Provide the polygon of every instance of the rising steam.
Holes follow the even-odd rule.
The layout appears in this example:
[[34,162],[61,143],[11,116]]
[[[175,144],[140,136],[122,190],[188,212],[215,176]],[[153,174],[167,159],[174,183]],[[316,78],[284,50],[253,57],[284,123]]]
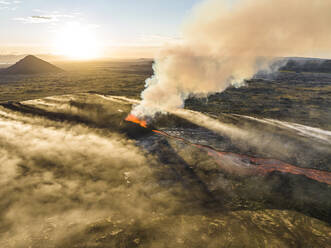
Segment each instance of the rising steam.
[[143,102],[134,108],[133,114],[137,116],[153,116],[156,112],[181,107],[189,96],[205,96],[211,93],[224,91],[228,86],[236,84],[240,85],[246,79],[250,79],[259,69],[266,69],[273,58],[284,56],[321,56],[330,51],[331,37],[329,24],[331,23],[331,0],[320,0],[272,0],[268,1],[254,0],[229,1],[223,0],[206,0],[195,8],[183,28],[183,44],[168,46],[162,49],[155,60],[153,77],[146,80],[146,88],[142,95]]

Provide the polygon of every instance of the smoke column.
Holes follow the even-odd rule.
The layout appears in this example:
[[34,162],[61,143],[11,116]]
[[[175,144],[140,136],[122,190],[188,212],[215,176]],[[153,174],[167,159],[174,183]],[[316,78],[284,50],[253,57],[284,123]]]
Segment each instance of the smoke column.
[[245,79],[250,79],[259,69],[267,69],[272,58],[284,56],[322,56],[330,52],[331,42],[330,24],[331,20],[331,0],[239,0],[235,1],[221,0],[206,0],[195,7],[183,26],[183,40],[181,44],[167,46],[162,49],[155,60],[153,76],[146,80],[146,88],[142,93],[142,102],[134,108],[132,113],[138,117],[153,116],[156,112],[183,107],[185,99],[191,96],[205,96],[211,93],[224,91],[230,85],[241,85]]

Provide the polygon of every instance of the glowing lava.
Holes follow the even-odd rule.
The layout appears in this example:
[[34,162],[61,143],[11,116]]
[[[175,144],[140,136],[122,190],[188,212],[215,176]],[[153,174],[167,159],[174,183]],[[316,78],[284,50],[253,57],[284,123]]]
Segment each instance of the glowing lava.
[[129,114],[126,118],[125,120],[131,122],[138,124],[142,127],[147,128],[147,122],[145,120],[141,120],[137,117],[135,115]]
[[[260,174],[265,175],[274,171],[278,171],[284,173],[288,173],[298,175],[303,175],[310,179],[331,185],[331,172],[299,167],[278,160],[272,159],[268,159],[251,157],[246,155],[237,154],[229,152],[224,152],[218,151],[213,148],[209,146],[192,143],[184,138],[179,137],[170,135],[165,132],[157,130],[151,130],[155,133],[172,139],[178,140],[185,143],[196,147],[207,152],[222,168],[231,172],[236,171],[236,169],[240,169],[240,172],[246,174]],[[143,127],[147,128],[147,124],[146,121],[140,119],[131,114],[124,120],[133,122],[138,124]],[[233,166],[232,167],[227,165],[230,161]]]

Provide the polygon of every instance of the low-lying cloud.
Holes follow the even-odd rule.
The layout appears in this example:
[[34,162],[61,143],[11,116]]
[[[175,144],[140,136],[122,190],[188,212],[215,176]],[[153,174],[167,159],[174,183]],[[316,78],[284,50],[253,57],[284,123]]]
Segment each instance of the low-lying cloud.
[[[131,141],[118,134],[111,134],[101,136],[92,129],[82,126],[57,123],[57,125],[42,118],[23,116],[1,108],[0,127],[2,131],[0,135],[0,193],[1,197],[0,204],[1,229],[8,228],[1,236],[0,243],[2,247],[21,247],[27,244],[32,246],[35,242],[43,240],[49,244],[56,244],[69,235],[80,230],[90,223],[110,217],[119,212],[128,218],[132,216],[139,218],[145,213],[144,209],[153,209],[152,202],[145,197],[154,198],[153,194],[163,194],[161,189],[155,190],[157,184],[153,183],[153,173],[149,166],[154,162],[153,158],[145,154]],[[164,198],[159,198],[166,205],[167,198],[164,194]],[[156,198],[153,204],[157,204]]]

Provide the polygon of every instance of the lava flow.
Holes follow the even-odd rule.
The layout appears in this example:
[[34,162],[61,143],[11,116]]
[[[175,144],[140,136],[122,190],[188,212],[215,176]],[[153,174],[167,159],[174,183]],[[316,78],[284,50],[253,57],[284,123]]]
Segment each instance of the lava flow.
[[[223,152],[215,150],[214,148],[206,145],[202,145],[191,142],[183,138],[175,136],[169,135],[168,133],[154,129],[153,132],[160,135],[164,136],[168,138],[174,139],[196,147],[207,152],[211,156],[215,159],[215,161],[224,169],[233,172],[237,170],[241,173],[248,174],[261,174],[265,175],[274,171],[278,171],[284,173],[288,173],[298,175],[303,175],[313,180],[331,185],[331,172],[323,171],[315,169],[303,168],[292,165],[278,160],[272,159],[258,158],[252,157],[245,155],[237,154],[229,152]],[[131,114],[124,120],[136,123],[145,128],[147,128],[147,122],[138,118]]]
[[147,122],[143,120],[141,120],[134,115],[130,114],[126,117],[126,119],[124,120],[138,124],[142,127],[147,128]]

